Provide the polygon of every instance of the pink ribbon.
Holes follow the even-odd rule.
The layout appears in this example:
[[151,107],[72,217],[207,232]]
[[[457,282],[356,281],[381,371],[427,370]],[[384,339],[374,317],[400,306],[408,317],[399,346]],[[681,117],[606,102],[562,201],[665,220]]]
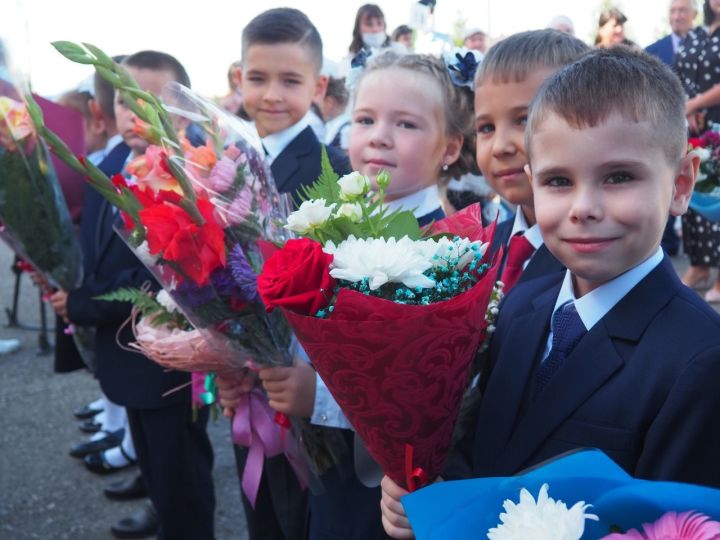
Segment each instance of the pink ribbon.
[[257,388],[243,395],[240,405],[236,408],[232,423],[232,437],[233,443],[249,448],[248,457],[242,474],[241,484],[243,491],[254,508],[261,479],[264,465],[264,458],[272,457],[285,453],[299,480],[301,487],[305,489],[307,475],[306,468],[300,458],[299,448],[292,434],[288,433],[283,445],[281,429],[275,421],[275,411],[271,409],[264,394]]

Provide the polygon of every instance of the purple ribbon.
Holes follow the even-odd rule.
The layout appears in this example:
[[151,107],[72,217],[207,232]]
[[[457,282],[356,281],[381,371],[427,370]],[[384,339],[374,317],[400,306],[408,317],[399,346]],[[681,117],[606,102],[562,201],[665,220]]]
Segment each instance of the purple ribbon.
[[286,434],[284,446],[281,434],[281,428],[275,423],[275,411],[271,409],[265,396],[259,389],[255,388],[250,392],[243,395],[240,405],[236,408],[232,423],[232,443],[250,448],[242,475],[241,484],[243,491],[254,509],[264,465],[264,458],[272,457],[285,453],[289,462],[297,474],[301,487],[306,488],[306,475],[305,468],[299,457],[299,450],[296,442],[291,433]]

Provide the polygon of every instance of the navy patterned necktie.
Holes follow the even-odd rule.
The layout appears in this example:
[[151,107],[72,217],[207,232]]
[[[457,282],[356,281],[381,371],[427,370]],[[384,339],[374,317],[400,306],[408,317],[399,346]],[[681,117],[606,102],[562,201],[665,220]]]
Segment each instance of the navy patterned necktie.
[[587,331],[572,301],[568,301],[556,310],[552,318],[552,329],[553,333],[551,350],[548,356],[542,363],[536,374],[535,383],[535,395],[540,394],[554,375],[563,364]]

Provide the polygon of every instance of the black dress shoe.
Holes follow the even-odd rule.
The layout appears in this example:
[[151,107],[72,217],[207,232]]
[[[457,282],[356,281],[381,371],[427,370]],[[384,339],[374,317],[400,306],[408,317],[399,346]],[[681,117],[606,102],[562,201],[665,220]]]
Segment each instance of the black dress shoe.
[[92,408],[88,405],[85,406],[77,410],[73,413],[75,417],[79,420],[83,420],[91,418],[100,413],[104,409],[98,409]]
[[131,500],[145,497],[148,495],[146,487],[140,474],[138,474],[131,478],[111,483],[104,489],[104,493],[107,498],[114,500]]
[[84,432],[92,434],[97,432],[102,429],[102,423],[96,422],[92,418],[84,421],[79,424],[79,429]]
[[110,432],[104,437],[95,441],[80,443],[72,447],[69,453],[70,456],[81,459],[87,455],[109,449],[119,445],[122,441],[124,434],[124,429],[121,429],[114,432]]
[[86,468],[90,471],[96,474],[103,475],[111,474],[120,471],[137,463],[137,460],[131,458],[119,447],[123,455],[126,459],[126,464],[118,466],[113,465],[108,462],[105,457],[105,451],[103,451],[87,455],[83,458]]
[[146,504],[135,513],[118,521],[115,525],[111,527],[111,532],[114,537],[122,539],[137,538],[144,538],[153,536],[157,533],[158,525],[156,514],[154,509],[151,504]]

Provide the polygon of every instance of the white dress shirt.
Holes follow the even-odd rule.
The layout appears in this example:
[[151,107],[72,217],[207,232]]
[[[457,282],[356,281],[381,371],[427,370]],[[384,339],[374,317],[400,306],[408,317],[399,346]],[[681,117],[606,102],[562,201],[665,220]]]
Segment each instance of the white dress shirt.
[[309,124],[306,117],[286,129],[269,135],[260,139],[267,155],[268,162],[271,164],[277,157]]
[[[522,234],[534,248],[536,252],[544,243],[541,231],[538,225],[529,226],[520,206],[518,208],[515,214],[513,225],[507,246],[509,247],[510,241],[516,234]],[[534,254],[523,263],[523,269],[525,269],[534,255]]]
[[385,202],[385,207],[391,211],[402,210],[408,210],[412,211],[415,217],[418,218],[428,215],[442,207],[438,187],[435,183],[418,191],[392,201]]
[[[572,275],[568,268],[558,295],[553,312],[553,316],[559,307],[572,300],[585,328],[589,331],[622,299],[663,260],[663,250],[659,247],[656,252],[644,261],[636,266],[579,298],[575,297]],[[543,357],[544,360],[549,355],[552,344],[553,331],[551,326]]]

